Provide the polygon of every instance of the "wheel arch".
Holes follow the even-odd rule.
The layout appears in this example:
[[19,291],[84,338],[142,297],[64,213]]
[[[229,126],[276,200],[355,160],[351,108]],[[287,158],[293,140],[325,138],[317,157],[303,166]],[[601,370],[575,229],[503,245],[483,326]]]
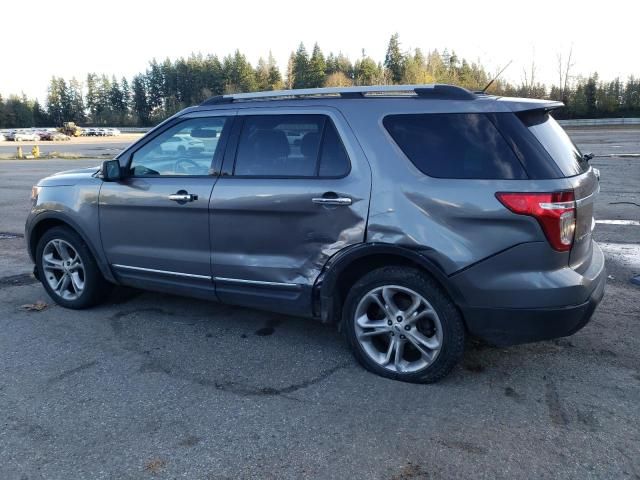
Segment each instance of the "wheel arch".
[[395,265],[411,267],[420,270],[433,278],[443,289],[456,305],[464,304],[464,299],[461,292],[452,284],[437,263],[428,256],[428,250],[415,250],[397,245],[381,243],[365,243],[350,247],[339,252],[328,261],[314,286],[314,315],[318,316],[323,323],[330,323],[340,317],[339,313],[349,288],[356,280],[366,273],[382,266]]
[[38,243],[47,230],[59,226],[66,227],[78,234],[89,249],[94,258],[99,269],[105,279],[113,283],[117,283],[108,265],[92,243],[88,240],[88,236],[78,224],[67,216],[54,212],[46,212],[38,215],[28,227],[27,236],[27,241],[28,253],[36,265],[37,270],[36,251]]

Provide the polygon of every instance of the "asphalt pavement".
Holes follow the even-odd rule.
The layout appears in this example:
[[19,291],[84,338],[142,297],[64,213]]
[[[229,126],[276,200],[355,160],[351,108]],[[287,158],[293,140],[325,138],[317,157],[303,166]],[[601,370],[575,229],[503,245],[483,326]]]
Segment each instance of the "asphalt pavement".
[[[167,479],[310,478],[319,479],[558,478],[569,479],[640,479],[640,287],[629,282],[640,270],[640,219],[640,157],[596,157],[591,163],[601,170],[601,193],[597,201],[595,238],[604,246],[609,278],[605,298],[589,325],[570,338],[500,349],[469,342],[462,364],[436,385],[412,385],[387,380],[366,372],[355,362],[336,328],[302,319],[166,295],[119,289],[104,306],[85,311],[72,311],[57,307],[29,274],[31,267],[21,236],[31,187],[39,178],[60,170],[93,165],[97,160],[0,161],[0,397],[0,479]],[[584,129],[570,132],[584,150],[604,155],[640,152],[640,130]]]

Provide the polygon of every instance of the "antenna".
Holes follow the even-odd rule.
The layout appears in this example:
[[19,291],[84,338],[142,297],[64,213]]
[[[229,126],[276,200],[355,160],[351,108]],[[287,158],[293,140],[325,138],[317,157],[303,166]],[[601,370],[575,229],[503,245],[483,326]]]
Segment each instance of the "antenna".
[[487,92],[486,91],[499,77],[511,64],[514,60],[510,60],[505,67],[502,68],[499,72],[481,91],[483,93]]

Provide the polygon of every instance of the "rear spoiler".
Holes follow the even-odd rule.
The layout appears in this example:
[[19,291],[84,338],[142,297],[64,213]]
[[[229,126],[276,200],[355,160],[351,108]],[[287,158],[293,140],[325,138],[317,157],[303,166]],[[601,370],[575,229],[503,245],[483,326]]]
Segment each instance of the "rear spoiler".
[[533,99],[521,98],[500,97],[497,101],[505,105],[510,110],[514,112],[520,112],[534,110],[550,111],[564,107],[564,103],[559,101],[554,101]]

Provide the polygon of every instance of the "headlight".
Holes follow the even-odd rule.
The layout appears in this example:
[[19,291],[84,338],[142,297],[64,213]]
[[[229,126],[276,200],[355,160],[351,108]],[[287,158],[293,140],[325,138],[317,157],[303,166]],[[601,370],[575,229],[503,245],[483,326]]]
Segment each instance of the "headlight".
[[31,196],[31,200],[34,205],[37,201],[40,190],[40,187],[38,186],[34,186],[32,187]]

